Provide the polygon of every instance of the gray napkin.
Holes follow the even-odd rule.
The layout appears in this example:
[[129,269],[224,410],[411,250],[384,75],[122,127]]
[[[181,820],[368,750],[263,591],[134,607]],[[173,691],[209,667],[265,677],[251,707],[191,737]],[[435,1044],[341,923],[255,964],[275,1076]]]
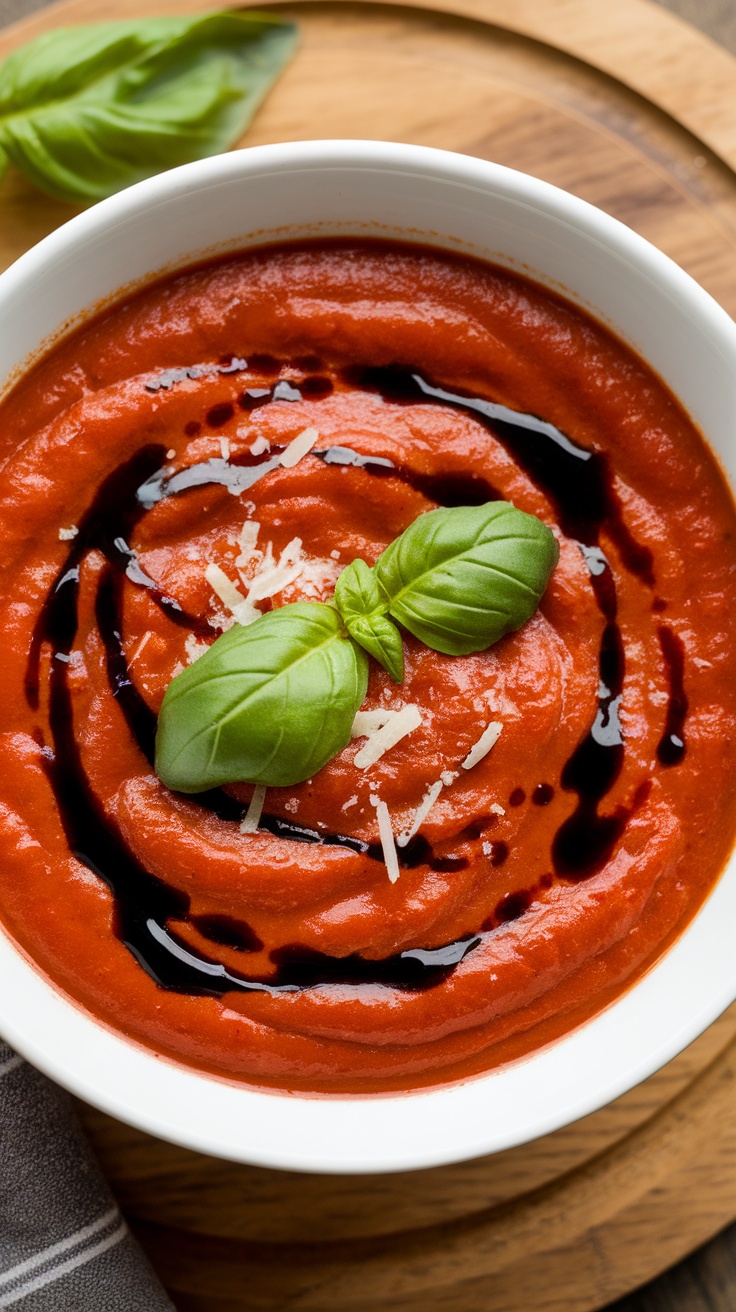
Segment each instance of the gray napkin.
[[0,1041],[0,1309],[17,1308],[17,1312],[175,1312],[126,1225],[84,1139],[68,1096]]

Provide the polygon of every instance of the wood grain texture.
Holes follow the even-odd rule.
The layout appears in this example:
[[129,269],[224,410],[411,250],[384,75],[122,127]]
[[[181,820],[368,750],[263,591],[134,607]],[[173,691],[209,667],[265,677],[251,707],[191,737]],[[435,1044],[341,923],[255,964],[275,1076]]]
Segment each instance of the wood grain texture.
[[[233,1165],[163,1143],[83,1106],[79,1109],[113,1188],[182,1312],[303,1309],[307,1312],[373,1312],[389,1303],[398,1312],[591,1312],[664,1269],[736,1217],[736,1006],[690,1048],[649,1081],[593,1116],[533,1144],[497,1156],[421,1173],[362,1178],[305,1176]],[[702,282],[732,314],[736,309],[736,60],[646,0],[624,0],[607,8],[597,0],[439,0],[422,5],[297,0],[282,8],[301,23],[301,52],[264,106],[243,144],[340,135],[411,141],[460,150],[533,172],[597,204],[647,236]],[[74,211],[44,198],[12,171],[0,187],[0,263],[6,263]],[[52,25],[101,17],[96,0],[62,0],[0,35],[0,53]],[[113,0],[107,16],[199,9],[201,0]],[[687,1312],[723,1312],[718,1303],[693,1304]],[[647,1312],[675,1311],[671,1303],[647,1305]],[[645,1312],[631,1301],[618,1312]]]
[[[415,1175],[345,1181],[271,1173],[219,1163],[220,1188],[191,1198],[208,1168],[207,1160],[187,1154],[189,1200],[184,1217],[175,1200],[160,1210],[162,1153],[157,1145],[159,1174],[143,1173],[132,1188],[129,1169],[111,1170],[110,1141],[134,1143],[136,1133],[101,1123],[98,1114],[85,1117],[107,1172],[130,1214],[138,1218],[133,1228],[182,1310],[298,1308],[304,1312],[376,1312],[390,1303],[393,1309],[476,1312],[562,1312],[589,1312],[680,1256],[684,1234],[696,1245],[731,1218],[736,1202],[736,1042],[732,1039],[718,1057],[655,1114],[636,1124],[641,1109],[619,1100],[620,1124],[636,1126],[571,1170],[571,1130],[564,1130],[529,1148],[475,1162],[470,1188],[461,1168],[444,1168]],[[532,1189],[513,1188],[514,1162],[524,1151],[531,1160],[540,1147],[552,1169],[547,1183]],[[271,1175],[266,1189],[279,1198],[268,1228],[260,1218],[259,1176]],[[403,1228],[386,1234],[384,1212],[403,1204]],[[597,1118],[593,1116],[575,1128],[580,1143]],[[719,1126],[717,1169],[712,1152],[714,1123]],[[734,1008],[720,1027],[722,1036],[736,1021]],[[691,1069],[702,1061],[703,1050],[685,1058]],[[455,1218],[427,1223],[433,1210],[436,1218],[455,1210]],[[238,1214],[238,1238],[233,1237],[233,1213]],[[170,1163],[182,1150],[169,1149]]]
[[[559,49],[608,74],[668,112],[729,163],[736,164],[736,118],[732,112],[733,66],[731,56],[710,38],[647,0],[621,0],[604,8],[597,0],[446,0],[410,0],[419,8],[451,12],[543,42],[552,49]],[[6,30],[0,52],[48,27],[50,23],[95,21],[101,17],[98,0],[62,0]],[[115,17],[148,14],[155,7],[143,0],[114,0]],[[194,12],[202,8],[202,0],[158,0],[155,12]]]

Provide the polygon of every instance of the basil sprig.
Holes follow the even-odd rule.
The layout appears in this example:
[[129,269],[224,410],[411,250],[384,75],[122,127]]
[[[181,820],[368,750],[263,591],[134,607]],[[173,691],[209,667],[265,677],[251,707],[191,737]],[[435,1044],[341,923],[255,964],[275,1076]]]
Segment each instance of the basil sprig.
[[161,707],[156,746],[156,771],[167,787],[187,793],[237,781],[279,786],[295,784],[311,776],[347,745],[354,716],[366,694],[368,673],[367,651],[381,663],[397,683],[403,680],[403,648],[397,622],[434,650],[455,656],[482,650],[527,622],[538,606],[560,553],[555,536],[541,521],[504,501],[481,506],[440,509],[421,515],[382,553],[373,569],[358,558],[339,575],[333,603],[293,603],[267,613],[247,627],[236,626],[217,639],[203,656],[172,680]]
[[156,770],[165,785],[188,794],[239,780],[282,786],[291,785],[310,777],[346,746],[354,717],[367,692],[368,661],[362,649],[345,636],[340,616],[332,606],[319,603],[295,603],[267,613],[248,627],[235,626],[219,638],[197,661],[175,677],[166,692],[159,717],[156,745]]
[[374,573],[362,559],[357,558],[339,575],[335,589],[335,603],[351,636],[384,667],[395,682],[402,683],[404,675],[403,645],[400,633],[395,624],[387,618],[388,604],[378,586]]
[[223,11],[192,17],[163,17],[56,29],[13,51],[0,65],[0,175],[9,159],[43,190],[62,200],[90,203],[164,169],[225,150],[241,135],[296,46],[296,27],[268,14]]

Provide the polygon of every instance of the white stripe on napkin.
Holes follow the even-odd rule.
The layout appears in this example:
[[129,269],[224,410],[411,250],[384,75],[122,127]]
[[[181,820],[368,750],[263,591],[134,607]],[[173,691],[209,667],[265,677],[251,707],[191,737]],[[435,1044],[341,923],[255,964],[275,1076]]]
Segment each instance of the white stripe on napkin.
[[18,1055],[13,1055],[0,1065],[0,1079],[22,1064],[23,1058]]
[[114,1246],[127,1236],[128,1230],[125,1222],[121,1219],[120,1225],[113,1233],[90,1248],[84,1249],[64,1262],[37,1276],[4,1296],[0,1296],[0,1309],[8,1307],[40,1289],[63,1277],[75,1269],[87,1263]]
[[113,1207],[95,1220],[66,1238],[42,1250],[13,1267],[8,1269],[0,1274],[0,1287],[7,1285],[72,1248],[86,1241],[111,1224],[119,1215],[117,1207]]

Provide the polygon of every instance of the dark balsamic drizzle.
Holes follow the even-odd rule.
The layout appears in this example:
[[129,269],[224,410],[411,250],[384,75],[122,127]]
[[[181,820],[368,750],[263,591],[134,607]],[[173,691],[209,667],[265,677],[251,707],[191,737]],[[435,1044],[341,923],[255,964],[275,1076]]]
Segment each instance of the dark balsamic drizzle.
[[532,793],[531,799],[533,804],[540,807],[546,806],[553,800],[554,794],[554,790],[553,786],[547,783],[540,783],[535,788]]
[[680,763],[686,752],[684,725],[688,707],[688,701],[684,688],[684,646],[682,641],[674,631],[666,626],[661,626],[657,632],[668,675],[669,685],[669,696],[665,728],[657,749],[657,756],[660,763],[665,766],[672,766]]
[[225,915],[215,914],[211,915],[190,916],[189,921],[202,936],[219,945],[245,952],[258,952],[263,948],[263,944],[248,924],[233,917]]
[[[616,588],[612,570],[598,543],[604,527],[616,545],[625,568],[648,586],[654,585],[652,552],[636,541],[625,524],[607,458],[572,441],[555,426],[531,414],[520,414],[494,402],[435,387],[410,369],[393,367],[352,371],[350,377],[359,385],[379,392],[386,401],[405,404],[439,402],[479,418],[554,505],[560,526],[567,537],[577,541],[587,566],[597,604],[606,622],[599,655],[600,682],[597,713],[592,727],[562,771],[561,787],[578,794],[577,808],[556,833],[552,854],[555,871],[559,877],[574,881],[590,877],[604,866],[631,813],[620,806],[611,816],[599,816],[598,808],[620,774],[623,762],[623,740],[618,714],[626,663],[617,618]],[[524,801],[523,789],[515,789],[509,798],[512,807]]]
[[552,857],[556,874],[575,882],[588,878],[604,866],[631,816],[628,809],[620,807],[611,815],[599,816],[598,807],[615,783],[623,767],[624,742],[618,713],[622,694],[625,669],[625,656],[617,619],[617,598],[614,578],[609,564],[602,552],[592,553],[580,545],[589,570],[595,598],[605,621],[599,652],[599,671],[598,706],[592,727],[563,768],[561,782],[563,789],[578,793],[578,803],[574,812],[559,828],[553,842]]
[[652,556],[648,548],[636,542],[622,518],[622,512],[607,459],[602,453],[592,451],[572,441],[554,425],[534,415],[518,412],[498,403],[433,386],[419,374],[405,367],[390,367],[348,370],[348,377],[358,387],[379,392],[387,400],[408,404],[436,402],[464,411],[481,421],[506,448],[535,484],[548,495],[555,505],[560,526],[564,534],[589,546],[597,546],[601,528],[605,526],[616,544],[626,568],[649,585],[653,585]]
[[[523,913],[554,878],[547,874],[535,888],[505,895],[480,932],[434,949],[412,949],[375,962],[354,954],[338,959],[293,943],[269,954],[276,971],[263,979],[233,971],[185,943],[170,924],[188,921],[210,942],[251,953],[263,946],[248,925],[227,917],[189,917],[189,898],[143,868],[92,794],[74,737],[67,662],[76,636],[80,566],[90,550],[101,550],[108,563],[99,583],[94,614],[106,652],[109,684],[131,733],[149,762],[153,761],[157,720],[131,680],[123,646],[121,614],[124,578],[142,588],[173,622],[201,635],[210,631],[201,619],[187,614],[145,574],[129,544],[136,524],[158,501],[217,483],[238,494],[279,467],[279,452],[208,460],[172,473],[162,447],[146,446],[103,482],[46,597],[32,640],[25,687],[31,707],[38,706],[40,657],[43,644],[51,646],[49,719],[54,747],[42,750],[71,851],[109,886],[116,900],[116,932],[150,976],[165,989],[220,996],[231,990],[276,993],[326,985],[382,985],[414,991],[440,983],[489,933]],[[651,586],[651,554],[633,539],[623,521],[605,457],[577,445],[549,423],[486,400],[436,388],[408,368],[346,370],[346,381],[393,402],[449,405],[482,421],[554,503],[563,531],[577,540],[589,569],[594,595],[605,620],[599,660],[600,684],[595,722],[562,771],[561,787],[578,793],[577,809],[557,832],[552,853],[556,874],[570,880],[584,879],[602,867],[631,813],[620,807],[612,816],[599,816],[598,807],[620,773],[624,747],[618,718],[625,659],[616,619],[616,592],[612,571],[597,542],[604,525],[615,543],[625,567]],[[500,495],[486,480],[473,475],[423,475],[384,457],[366,456],[343,446],[310,453],[328,465],[359,467],[372,476],[398,478],[440,505],[482,504]],[[659,634],[671,688],[667,725],[659,750],[663,764],[675,764],[684,752],[683,724],[688,705],[682,685],[682,643],[664,627]],[[332,391],[331,381],[319,377],[245,389],[237,405],[248,412],[275,402],[321,399]],[[264,814],[259,827],[290,841],[340,846],[374,860],[382,860],[382,847],[345,835],[324,833]],[[441,872],[461,869],[469,863],[464,855],[435,854],[425,838],[418,834],[399,853],[400,864],[411,869],[424,863]],[[245,369],[246,362],[235,356],[219,365],[165,371],[145,387],[153,392],[187,379]],[[188,799],[229,822],[241,820],[244,806],[220,788]],[[224,402],[207,412],[209,427],[223,427],[234,415],[233,405]],[[251,367],[266,375],[279,373],[282,365],[270,357],[251,357]],[[491,866],[500,866],[509,855],[506,843],[491,844]],[[539,785],[531,798],[539,806],[552,799],[551,785]],[[518,787],[509,800],[517,806],[526,799]],[[470,825],[461,837],[475,837],[476,826]],[[185,431],[201,430],[194,420]]]

